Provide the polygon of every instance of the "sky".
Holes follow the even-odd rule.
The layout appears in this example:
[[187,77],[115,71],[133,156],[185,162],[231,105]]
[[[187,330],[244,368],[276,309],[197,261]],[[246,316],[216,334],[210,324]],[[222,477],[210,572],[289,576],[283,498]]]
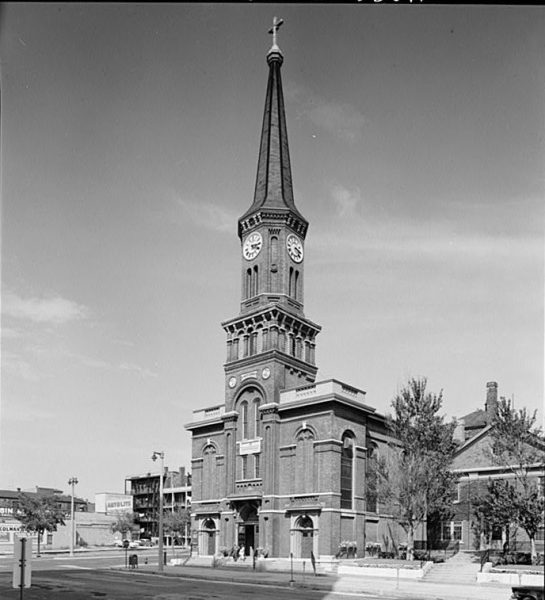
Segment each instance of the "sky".
[[76,494],[93,501],[95,492],[123,492],[126,475],[158,471],[151,452],[164,450],[168,468],[191,467],[190,434],[184,429],[194,410],[223,402],[226,339],[220,323],[238,315],[240,307],[240,247],[236,221],[252,204],[268,69],[266,62],[273,16],[285,19],[277,40],[285,58],[282,72],[296,207],[311,222],[305,246],[305,315],[323,327],[317,339],[318,379],[335,378],[366,391],[366,402],[383,414],[409,377],[427,377],[430,392],[443,391],[443,412],[448,420],[484,407],[487,381],[498,381],[499,393],[543,417],[545,72],[545,8],[537,6],[339,5],[4,3],[1,8],[2,164],[1,249],[2,368],[0,424],[0,489],[55,487],[68,492],[68,478],[77,476]]

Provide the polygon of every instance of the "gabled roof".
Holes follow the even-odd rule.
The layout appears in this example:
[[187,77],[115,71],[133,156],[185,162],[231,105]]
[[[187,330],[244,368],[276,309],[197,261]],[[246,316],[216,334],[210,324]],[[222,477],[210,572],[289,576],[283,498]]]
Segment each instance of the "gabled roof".
[[[492,427],[491,425],[486,425],[483,429],[468,439],[459,447],[457,449],[454,454],[455,457],[463,453],[468,447],[473,445],[477,442],[483,438],[487,436]],[[483,410],[479,412],[484,412]]]
[[469,428],[486,427],[488,424],[486,411],[479,409],[473,412],[466,415],[461,418],[464,422],[464,427]]

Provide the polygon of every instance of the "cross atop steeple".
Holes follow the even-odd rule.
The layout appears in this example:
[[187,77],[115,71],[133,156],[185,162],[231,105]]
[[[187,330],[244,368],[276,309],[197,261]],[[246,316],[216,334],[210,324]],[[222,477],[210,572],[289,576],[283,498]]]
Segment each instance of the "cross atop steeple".
[[279,27],[283,24],[283,20],[275,16],[273,19],[273,26],[268,32],[268,33],[273,35],[273,43],[270,52],[272,51],[276,51],[280,52],[280,50],[277,44],[277,34]]

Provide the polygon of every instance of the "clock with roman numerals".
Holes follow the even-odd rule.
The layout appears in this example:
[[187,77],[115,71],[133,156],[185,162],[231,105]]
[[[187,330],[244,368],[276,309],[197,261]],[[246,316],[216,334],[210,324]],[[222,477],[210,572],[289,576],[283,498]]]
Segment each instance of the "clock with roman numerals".
[[294,234],[290,234],[287,238],[286,243],[287,250],[289,255],[294,262],[298,263],[302,262],[304,253],[303,252],[303,245],[300,239]]
[[258,232],[254,232],[248,236],[244,242],[243,247],[243,255],[246,260],[253,260],[259,253],[263,245],[263,240],[261,234]]

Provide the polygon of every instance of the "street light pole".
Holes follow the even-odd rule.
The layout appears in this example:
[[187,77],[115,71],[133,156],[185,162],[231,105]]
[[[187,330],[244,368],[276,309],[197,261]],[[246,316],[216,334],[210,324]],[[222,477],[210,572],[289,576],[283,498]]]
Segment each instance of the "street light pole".
[[71,477],[68,482],[69,485],[71,485],[71,516],[70,539],[70,556],[74,556],[74,549],[75,527],[74,500],[74,486],[78,483],[78,479],[75,477]]
[[158,543],[158,551],[159,555],[158,568],[159,572],[163,572],[163,488],[164,466],[164,451],[153,451],[152,460],[154,461],[160,458],[160,463],[159,494],[159,518],[158,529],[159,527],[158,536],[159,536]]

